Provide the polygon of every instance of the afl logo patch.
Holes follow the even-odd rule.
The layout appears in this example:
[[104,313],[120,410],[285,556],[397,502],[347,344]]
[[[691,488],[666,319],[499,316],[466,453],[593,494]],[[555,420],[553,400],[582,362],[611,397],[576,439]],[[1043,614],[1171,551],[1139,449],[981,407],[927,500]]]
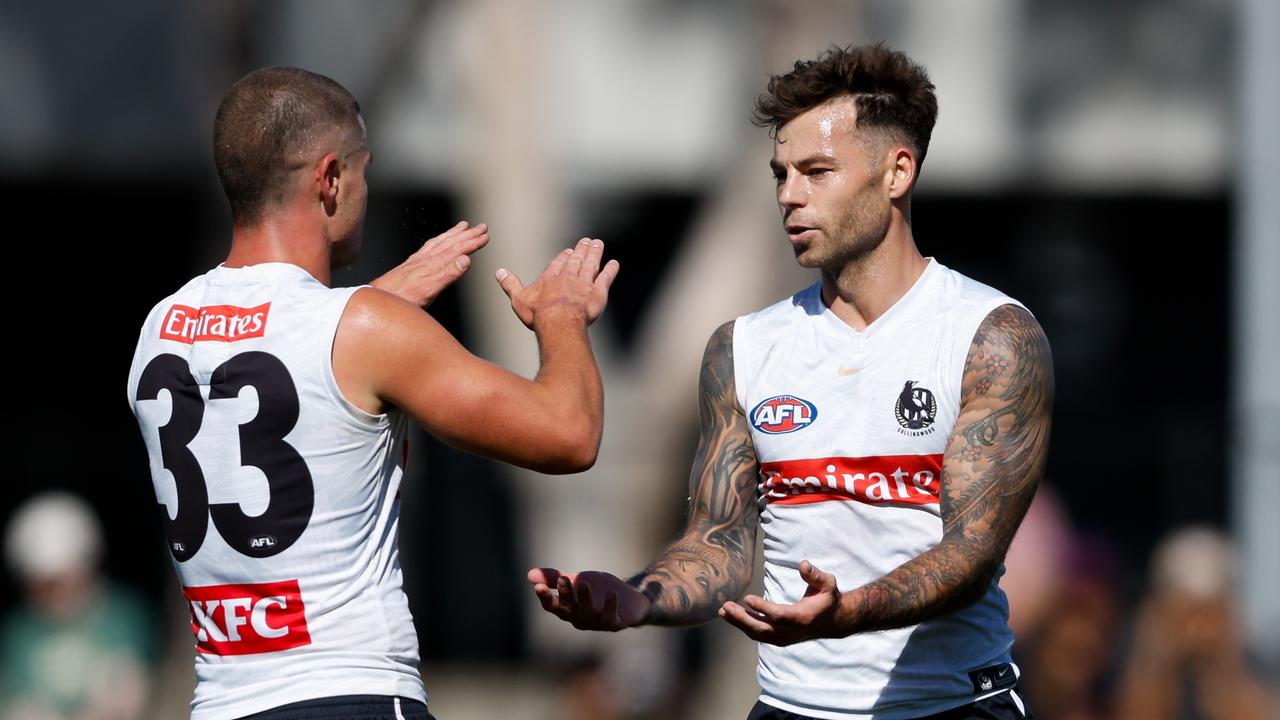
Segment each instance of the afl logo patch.
[[783,434],[793,432],[807,427],[816,419],[817,409],[813,403],[791,395],[782,395],[769,398],[758,404],[750,413],[751,424],[758,430],[767,434]]
[[931,433],[935,428],[931,427],[935,421],[937,413],[936,399],[930,390],[916,386],[918,381],[907,381],[897,399],[895,405],[895,416],[902,429],[903,434],[915,436]]

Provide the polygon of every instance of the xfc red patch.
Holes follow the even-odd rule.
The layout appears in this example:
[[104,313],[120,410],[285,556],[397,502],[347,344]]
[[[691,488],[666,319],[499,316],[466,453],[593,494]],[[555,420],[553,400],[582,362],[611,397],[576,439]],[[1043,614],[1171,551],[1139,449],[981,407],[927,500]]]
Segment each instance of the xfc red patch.
[[183,587],[192,619],[192,628],[199,652],[225,656],[274,652],[311,644],[298,581],[294,579],[270,583]]

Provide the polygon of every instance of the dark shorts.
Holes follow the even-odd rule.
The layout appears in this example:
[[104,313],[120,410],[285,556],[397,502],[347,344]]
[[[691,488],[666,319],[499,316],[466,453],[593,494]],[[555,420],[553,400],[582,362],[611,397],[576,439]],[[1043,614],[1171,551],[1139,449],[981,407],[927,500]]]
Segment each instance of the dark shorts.
[[405,698],[373,695],[349,695],[316,699],[293,703],[242,718],[242,720],[434,720],[426,705],[418,701]]
[[[1016,699],[1013,694],[1016,688],[971,704],[919,719],[920,720],[1034,720],[1034,716],[1024,703],[1019,704],[1020,696]],[[758,701],[748,716],[748,720],[816,720],[816,719],[782,710]]]

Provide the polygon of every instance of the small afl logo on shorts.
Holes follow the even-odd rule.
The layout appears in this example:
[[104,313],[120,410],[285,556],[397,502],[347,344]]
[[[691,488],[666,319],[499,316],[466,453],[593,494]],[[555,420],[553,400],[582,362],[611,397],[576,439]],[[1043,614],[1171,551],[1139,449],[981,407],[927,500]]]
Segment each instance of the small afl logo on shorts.
[[276,537],[269,535],[260,535],[250,539],[249,544],[250,548],[265,548],[274,547],[277,543]]
[[753,427],[766,434],[783,434],[793,432],[807,427],[816,419],[817,409],[813,403],[791,395],[782,395],[769,398],[758,404],[752,411],[750,417]]

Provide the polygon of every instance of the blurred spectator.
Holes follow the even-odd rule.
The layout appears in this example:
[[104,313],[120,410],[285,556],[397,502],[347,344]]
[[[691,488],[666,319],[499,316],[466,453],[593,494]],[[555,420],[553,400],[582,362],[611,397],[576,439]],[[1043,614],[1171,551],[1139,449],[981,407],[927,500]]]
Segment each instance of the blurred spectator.
[[1234,548],[1222,534],[1208,528],[1189,528],[1174,532],[1159,543],[1153,556],[1150,590],[1141,602],[1135,619],[1134,640],[1121,675],[1116,717],[1146,720],[1168,720],[1193,716],[1210,720],[1260,720],[1268,716],[1266,692],[1246,661],[1235,600],[1236,577]]
[[1007,552],[1004,564],[1005,572],[999,583],[1008,598],[1010,627],[1018,641],[1015,653],[1019,653],[1024,642],[1032,637],[1056,602],[1065,579],[1069,557],[1074,536],[1071,521],[1059,494],[1047,479],[1040,486]]
[[1114,639],[1118,621],[1118,601],[1113,589],[1116,572],[1114,552],[1104,540],[1077,534],[1058,494],[1048,482],[1041,487],[1006,557],[1006,574],[1001,583],[1009,598],[1011,627],[1016,631],[1015,658],[1022,671],[1019,683],[1037,717],[1043,720],[1098,720],[1109,717],[1106,706],[1108,670],[1114,662]]
[[150,651],[151,631],[143,606],[127,592],[115,587],[99,575],[98,560],[103,546],[98,520],[83,500],[65,493],[45,493],[29,500],[15,512],[5,535],[5,552],[11,568],[20,581],[25,603],[7,615],[0,626],[0,717],[4,720],[129,720],[140,716],[148,695],[146,659]]
[[1115,639],[1120,620],[1119,601],[1115,588],[1116,570],[1114,554],[1108,543],[1099,538],[1086,536],[1076,538],[1055,596],[1034,635],[1026,653],[1018,657],[1025,665],[1028,702],[1041,720],[1101,720],[1109,717],[1108,699],[1115,654]]

